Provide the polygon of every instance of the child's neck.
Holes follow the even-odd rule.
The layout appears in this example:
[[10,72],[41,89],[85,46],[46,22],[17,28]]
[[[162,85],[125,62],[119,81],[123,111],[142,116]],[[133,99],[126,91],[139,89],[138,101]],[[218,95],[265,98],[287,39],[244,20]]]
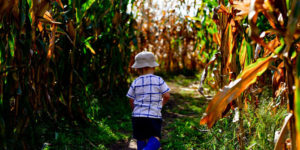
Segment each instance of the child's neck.
[[147,69],[143,70],[142,76],[143,75],[150,74],[154,74],[154,69]]

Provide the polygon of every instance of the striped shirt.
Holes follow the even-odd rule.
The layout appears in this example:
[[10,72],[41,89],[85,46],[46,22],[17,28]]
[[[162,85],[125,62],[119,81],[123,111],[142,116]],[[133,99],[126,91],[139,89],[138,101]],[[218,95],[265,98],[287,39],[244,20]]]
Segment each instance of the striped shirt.
[[139,77],[135,79],[131,85],[127,94],[127,97],[134,99],[134,109],[132,113],[133,118],[134,117],[138,117],[157,118],[162,118],[161,114],[162,104],[162,95],[167,92],[171,90],[170,89],[162,78],[158,76],[151,74],[147,74],[145,75],[139,76]]

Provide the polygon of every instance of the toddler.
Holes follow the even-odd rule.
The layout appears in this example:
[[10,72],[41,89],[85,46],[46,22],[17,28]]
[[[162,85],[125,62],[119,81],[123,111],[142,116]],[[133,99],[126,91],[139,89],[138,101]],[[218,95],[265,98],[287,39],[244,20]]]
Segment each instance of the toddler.
[[132,67],[138,69],[140,76],[133,81],[126,96],[130,98],[130,104],[133,110],[132,115],[133,136],[137,139],[137,144],[138,150],[155,150],[159,149],[160,145],[161,134],[162,118],[161,111],[164,104],[168,101],[170,96],[169,92],[170,90],[169,88],[162,78],[153,74],[155,69],[155,67],[159,66],[155,59],[153,52],[139,52],[135,57],[135,61]]

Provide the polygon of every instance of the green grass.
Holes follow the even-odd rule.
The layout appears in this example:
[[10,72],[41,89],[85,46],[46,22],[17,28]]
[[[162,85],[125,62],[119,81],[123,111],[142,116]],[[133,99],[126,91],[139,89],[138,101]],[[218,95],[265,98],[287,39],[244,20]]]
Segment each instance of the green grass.
[[[235,136],[234,131],[231,130],[235,127],[235,124],[230,124],[230,120],[232,120],[232,117],[222,119],[216,124],[212,130],[208,130],[205,126],[200,126],[199,124],[201,117],[204,112],[208,102],[203,97],[199,97],[199,93],[192,91],[188,91],[180,90],[180,87],[186,87],[198,80],[186,78],[181,78],[184,76],[178,76],[168,82],[168,84],[176,84],[172,86],[179,87],[172,95],[171,101],[167,104],[163,111],[163,114],[167,114],[164,118],[167,123],[164,129],[165,130],[165,138],[162,139],[162,148],[165,149],[228,149],[225,147],[235,147],[239,144],[234,140]],[[172,113],[178,114],[180,117],[173,116],[168,114],[174,114]],[[173,118],[167,118],[168,116]]]
[[102,150],[109,149],[119,141],[124,141],[128,140],[131,136],[131,114],[127,98],[125,97],[116,97],[113,99],[99,99],[94,96],[91,101],[86,103],[88,108],[83,108],[87,116],[91,122],[88,122],[73,120],[69,118],[58,118],[57,122],[54,122],[47,120],[42,121],[35,124],[36,127],[32,129],[34,137],[40,137],[40,139],[35,139],[35,143],[32,143],[32,149],[42,149],[43,143],[47,143],[51,144],[46,149],[64,150],[69,149],[91,149]]

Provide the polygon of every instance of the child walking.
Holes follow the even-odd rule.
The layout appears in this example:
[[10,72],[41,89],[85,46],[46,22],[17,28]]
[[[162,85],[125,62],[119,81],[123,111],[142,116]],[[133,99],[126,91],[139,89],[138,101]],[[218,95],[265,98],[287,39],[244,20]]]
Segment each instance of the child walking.
[[154,54],[151,52],[139,52],[135,57],[135,61],[132,67],[138,69],[140,76],[133,81],[126,96],[130,98],[130,104],[133,110],[132,115],[133,136],[137,139],[137,146],[138,150],[155,150],[159,149],[160,145],[161,134],[162,118],[161,111],[163,106],[169,99],[170,95],[169,93],[170,89],[161,77],[154,75],[155,67],[160,66],[155,60]]

